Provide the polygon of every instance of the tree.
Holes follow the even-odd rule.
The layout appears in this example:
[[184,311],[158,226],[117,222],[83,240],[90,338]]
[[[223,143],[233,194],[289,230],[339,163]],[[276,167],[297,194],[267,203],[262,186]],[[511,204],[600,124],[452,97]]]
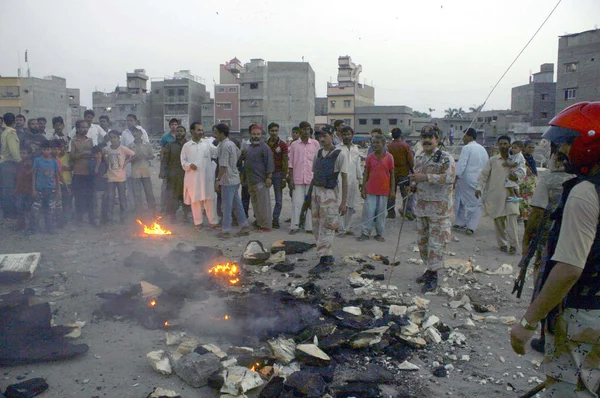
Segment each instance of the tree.
[[485,104],[480,104],[482,105],[470,107],[469,110],[470,112],[475,113],[480,112]]
[[456,114],[457,109],[453,108],[449,108],[444,111],[445,113],[445,118],[454,118]]
[[430,117],[431,115],[427,113],[418,111],[413,111],[413,116],[416,117]]
[[458,118],[464,118],[465,116],[465,112],[461,106],[460,108],[456,109],[455,112],[455,117]]

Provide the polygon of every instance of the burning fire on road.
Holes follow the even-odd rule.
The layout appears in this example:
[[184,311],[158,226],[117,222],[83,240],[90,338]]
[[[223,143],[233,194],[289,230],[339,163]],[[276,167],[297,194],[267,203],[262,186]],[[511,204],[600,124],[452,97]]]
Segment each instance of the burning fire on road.
[[[217,278],[227,281],[230,285],[237,285],[240,281],[239,277],[240,273],[238,265],[234,263],[227,263],[223,264],[218,264],[208,270],[208,273],[213,275]],[[223,319],[228,319],[228,315]]]
[[158,222],[162,218],[159,217],[149,226],[143,223],[140,219],[136,219],[136,221],[143,229],[143,236],[149,235],[156,236],[168,235],[172,235],[172,231],[163,228]]

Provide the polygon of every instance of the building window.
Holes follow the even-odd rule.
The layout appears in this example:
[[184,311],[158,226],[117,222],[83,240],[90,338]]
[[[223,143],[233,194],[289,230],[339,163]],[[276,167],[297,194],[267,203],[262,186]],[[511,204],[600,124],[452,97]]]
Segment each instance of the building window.
[[381,119],[372,119],[372,124],[375,125],[380,125],[381,123]]
[[564,98],[565,100],[569,100],[576,99],[577,89],[578,88],[569,88],[564,90]]
[[359,119],[359,125],[366,125],[367,123],[367,119]]
[[181,89],[178,89],[178,96],[184,96],[185,94],[185,90],[183,88],[179,88]]
[[237,93],[237,87],[229,87],[228,90],[229,93]]
[[330,103],[330,108],[335,109],[336,102],[335,100],[331,100]]
[[218,87],[217,90],[218,93],[225,93],[225,88],[223,87]]
[[224,111],[225,110],[232,110],[232,103],[228,102],[229,103],[222,103]]
[[231,119],[221,119],[216,121],[218,122],[216,123],[222,123],[228,125],[226,126],[231,126]]
[[398,119],[394,119],[396,118],[392,119],[389,119],[388,121],[389,125],[397,125],[398,123]]
[[250,83],[250,89],[258,89],[259,84],[257,83]]
[[202,105],[202,110],[209,110],[210,108],[210,106],[208,105]]
[[159,89],[155,89],[154,92],[155,94],[159,94],[160,90]]
[[497,116],[492,116],[492,120],[495,121],[497,121]]
[[408,126],[411,126],[412,122],[413,121],[409,119],[408,122]]
[[570,63],[566,63],[565,66],[565,72],[568,73],[572,73],[577,72],[578,66],[578,62],[572,62]]
[[175,90],[173,89],[168,89],[168,96],[174,96],[175,94]]
[[344,100],[344,108],[350,108],[351,106],[351,100]]
[[344,122],[346,126],[351,127],[351,119],[344,119]]
[[331,126],[332,125],[334,124],[336,119],[331,119],[330,122]]
[[547,94],[541,94],[541,100],[543,101],[547,100],[548,96]]
[[541,112],[540,114],[540,118],[545,119],[549,118],[548,117],[548,113],[546,112]]
[[3,86],[1,87],[0,88],[0,97],[5,98],[12,98],[19,97],[20,91],[20,90],[19,86]]

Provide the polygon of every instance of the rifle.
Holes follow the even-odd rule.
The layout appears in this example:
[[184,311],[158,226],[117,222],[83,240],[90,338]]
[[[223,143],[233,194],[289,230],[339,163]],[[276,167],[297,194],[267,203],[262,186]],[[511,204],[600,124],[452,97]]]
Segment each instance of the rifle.
[[513,289],[511,293],[512,294],[516,293],[517,298],[520,298],[524,287],[527,271],[531,260],[534,256],[538,249],[539,243],[546,229],[546,220],[550,212],[550,205],[545,209],[541,219],[540,224],[537,229],[537,231],[533,239],[529,245],[528,250],[522,257],[519,263],[520,272],[514,283]]
[[308,191],[305,197],[301,210],[299,222],[299,225],[305,225],[305,223],[307,212],[311,207],[313,184],[311,183],[309,187]]

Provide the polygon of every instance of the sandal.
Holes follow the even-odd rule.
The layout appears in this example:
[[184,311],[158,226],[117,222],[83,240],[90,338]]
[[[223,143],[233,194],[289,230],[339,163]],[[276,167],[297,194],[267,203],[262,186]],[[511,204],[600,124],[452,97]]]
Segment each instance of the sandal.
[[384,237],[380,235],[376,235],[374,238],[376,241],[381,242],[385,242],[385,238]]
[[369,240],[369,236],[366,235],[363,235],[359,236],[359,237],[355,239],[360,242],[363,241]]

